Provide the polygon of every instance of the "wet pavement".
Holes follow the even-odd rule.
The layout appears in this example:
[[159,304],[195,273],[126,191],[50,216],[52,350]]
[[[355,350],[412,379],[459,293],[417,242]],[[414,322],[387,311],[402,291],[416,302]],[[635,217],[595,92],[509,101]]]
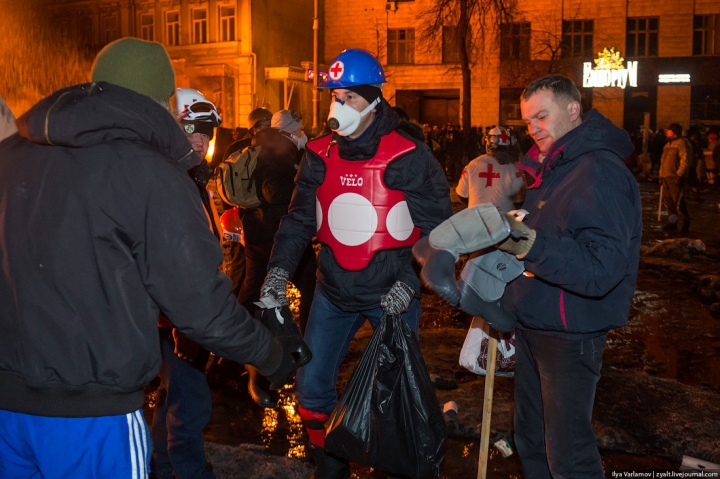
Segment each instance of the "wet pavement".
[[[716,275],[720,264],[720,192],[705,192],[704,202],[688,202],[692,221],[690,239],[702,239],[707,251],[677,260],[672,257],[643,256],[635,297],[627,326],[610,332],[603,365],[603,376],[598,386],[593,423],[597,434],[606,473],[650,470],[677,471],[684,454],[720,463],[720,321],[700,292],[701,277]],[[441,469],[442,478],[476,478],[484,380],[457,365],[458,355],[471,318],[446,304],[432,294],[424,294],[421,326],[421,345],[440,403],[453,400],[459,404],[458,424],[451,424],[446,457]],[[208,367],[208,378],[213,392],[213,416],[205,432],[206,441],[216,444],[235,446],[248,443],[262,446],[268,462],[280,456],[306,460],[306,439],[291,389],[283,390],[278,409],[262,409],[252,403],[246,391],[247,377],[241,367],[228,362]],[[496,378],[491,439],[512,438],[512,378]],[[657,221],[658,184],[641,182],[644,220],[643,246],[645,250],[667,239]],[[487,478],[523,478],[517,454],[505,458],[492,447]],[[372,332],[366,325],[357,336],[341,369],[339,389],[343,390]],[[354,466],[353,477],[358,479],[384,477],[382,473]],[[284,477],[284,475],[250,475],[237,477]],[[154,384],[148,389],[148,403],[152,403]],[[308,477],[303,470],[292,477]],[[148,419],[152,412],[146,407]]]

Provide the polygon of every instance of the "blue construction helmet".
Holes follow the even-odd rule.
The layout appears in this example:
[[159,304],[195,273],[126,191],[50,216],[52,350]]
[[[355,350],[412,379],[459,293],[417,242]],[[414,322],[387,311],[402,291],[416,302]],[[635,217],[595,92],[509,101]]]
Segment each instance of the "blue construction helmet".
[[338,55],[333,61],[328,71],[328,80],[317,87],[320,89],[343,89],[349,87],[361,85],[378,85],[386,82],[385,76],[382,66],[374,56],[366,50],[354,48],[345,50]]

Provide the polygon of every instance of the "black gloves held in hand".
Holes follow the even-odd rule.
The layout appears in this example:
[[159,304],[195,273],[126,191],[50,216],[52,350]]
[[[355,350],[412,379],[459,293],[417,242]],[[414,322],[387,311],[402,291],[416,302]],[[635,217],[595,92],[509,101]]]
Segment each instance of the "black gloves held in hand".
[[277,370],[273,373],[267,376],[271,383],[271,389],[280,389],[284,386],[291,383],[297,368],[297,352],[303,343],[302,337],[296,336],[280,336],[273,339],[278,342],[282,348],[283,354],[281,362]]

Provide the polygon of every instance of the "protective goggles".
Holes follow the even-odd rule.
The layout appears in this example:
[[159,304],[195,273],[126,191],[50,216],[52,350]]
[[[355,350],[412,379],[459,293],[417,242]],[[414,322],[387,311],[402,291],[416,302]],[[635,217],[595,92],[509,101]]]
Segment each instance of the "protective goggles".
[[217,127],[221,123],[222,119],[217,112],[215,106],[211,103],[201,102],[191,103],[183,112],[181,117],[185,120],[196,121],[213,121]]

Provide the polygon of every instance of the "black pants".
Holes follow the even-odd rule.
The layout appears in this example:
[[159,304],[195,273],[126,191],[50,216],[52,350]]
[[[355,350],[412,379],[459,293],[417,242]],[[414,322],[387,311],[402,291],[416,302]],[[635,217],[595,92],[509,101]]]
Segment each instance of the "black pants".
[[515,442],[525,479],[565,478],[570,479],[601,479],[605,477],[595,435],[591,426],[592,412],[596,387],[600,374],[607,333],[595,337],[579,340],[547,335],[540,332],[516,329],[515,408],[514,412]]

